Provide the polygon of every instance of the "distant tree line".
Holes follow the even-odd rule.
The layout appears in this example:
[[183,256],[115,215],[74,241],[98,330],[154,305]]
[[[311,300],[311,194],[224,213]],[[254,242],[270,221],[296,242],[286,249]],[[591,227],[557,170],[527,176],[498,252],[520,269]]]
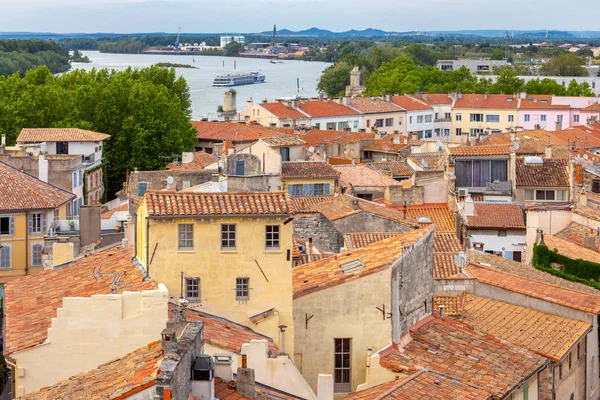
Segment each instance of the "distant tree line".
[[27,72],[23,78],[16,74],[6,77],[0,77],[0,131],[7,134],[8,144],[14,144],[18,134],[22,128],[51,127],[75,127],[98,131],[112,136],[104,145],[105,173],[107,180],[107,198],[111,198],[121,188],[127,171],[136,168],[143,170],[162,169],[164,165],[160,156],[190,150],[195,142],[195,129],[190,125],[191,103],[188,85],[182,77],[177,77],[174,70],[155,66],[142,69],[129,68],[123,71],[95,70],[88,71],[76,70],[56,76],[46,67],[42,66]]
[[0,40],[0,76],[8,76],[17,73],[21,76],[25,75],[26,71],[37,67],[41,65],[46,65],[51,72],[56,73],[64,72],[70,69],[68,50],[63,47],[51,41],[37,40],[22,40],[9,39],[5,40]]

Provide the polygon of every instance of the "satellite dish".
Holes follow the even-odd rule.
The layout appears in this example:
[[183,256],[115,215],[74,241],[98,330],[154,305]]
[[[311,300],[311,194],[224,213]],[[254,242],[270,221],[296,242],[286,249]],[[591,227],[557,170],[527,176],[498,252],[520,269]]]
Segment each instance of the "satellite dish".
[[311,146],[308,148],[308,152],[310,153],[314,153],[315,149],[313,146]]
[[171,185],[172,184],[174,183],[174,178],[172,176],[168,176],[166,180],[167,184]]
[[583,157],[586,161],[587,160],[589,159],[589,156],[586,154],[584,154]]
[[513,144],[515,150],[518,150],[520,146],[518,142],[516,141],[514,141]]

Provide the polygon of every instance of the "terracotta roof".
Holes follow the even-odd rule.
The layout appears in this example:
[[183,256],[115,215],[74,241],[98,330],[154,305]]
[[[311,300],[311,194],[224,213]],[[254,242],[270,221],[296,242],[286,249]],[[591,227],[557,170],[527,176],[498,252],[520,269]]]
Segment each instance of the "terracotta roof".
[[267,146],[275,148],[290,146],[300,146],[305,145],[305,141],[295,135],[282,135],[278,136],[269,138],[263,138],[262,140]]
[[402,161],[392,161],[390,162],[375,162],[367,165],[373,168],[382,173],[392,176],[393,178],[400,177],[409,177],[413,175],[414,171],[406,162]]
[[[236,391],[236,381],[225,382],[216,376],[214,382],[214,398],[220,400],[251,400],[252,398],[246,396]],[[256,382],[255,384],[256,398],[261,399],[269,399],[298,400],[300,398],[284,392],[267,387]]]
[[514,344],[528,349],[540,355],[559,362],[569,351],[586,333],[592,326],[588,323],[570,319],[502,302],[467,294],[464,303],[461,320],[472,326],[477,330],[506,340]]
[[58,142],[84,142],[91,141],[93,142],[102,141],[110,138],[110,135],[76,128],[23,128],[20,133],[17,139],[18,143]]
[[462,94],[462,96],[454,102],[453,110],[454,109],[485,108],[486,109],[517,109],[518,99],[513,97],[512,95],[476,94]]
[[491,393],[482,389],[476,388],[431,372],[420,371],[404,379],[395,380],[357,392],[348,395],[343,398],[346,400],[451,400],[485,400],[493,398]]
[[348,233],[344,234],[344,245],[348,250],[352,250],[367,246],[379,241],[393,237],[402,233],[398,232],[356,232],[354,233]]
[[189,163],[175,162],[177,163],[171,163],[166,166],[166,170],[184,170],[188,171],[193,170],[199,170],[203,169],[207,165],[212,164],[218,160],[216,157],[203,151],[193,152],[193,161]]
[[338,165],[333,167],[339,174],[340,187],[347,188],[350,185],[360,187],[376,187],[401,186],[401,183],[362,164],[357,164],[353,165]]
[[0,162],[0,211],[14,211],[55,209],[74,198],[75,195],[57,187],[44,182],[5,163]]
[[550,250],[558,249],[558,253],[574,260],[581,259],[597,263],[600,263],[600,255],[597,251],[586,248],[581,245],[568,241],[556,236],[544,235],[544,239],[545,243]]
[[116,212],[128,211],[129,209],[129,205],[128,203],[124,203],[119,206],[105,212],[101,214],[101,219],[106,220],[110,219]]
[[570,110],[571,106],[569,105],[553,104],[553,95],[530,95],[525,99],[521,99],[519,102],[519,109],[548,109],[552,110],[557,109]]
[[[370,151],[388,153],[392,154],[396,154],[405,149],[408,151],[409,144],[403,142],[400,135],[391,134],[384,137],[384,138],[374,141],[368,145],[363,147],[363,151]],[[394,143],[394,139],[398,139],[399,143]]]
[[345,131],[323,130],[318,130],[314,129],[303,135],[299,136],[306,142],[306,146],[318,146],[321,144],[329,144],[333,143],[346,144],[364,141],[370,141],[374,140],[374,132],[357,132]]
[[472,146],[462,145],[464,146],[452,147],[448,149],[450,157],[462,157],[483,156],[504,155],[508,156],[510,152],[511,145],[492,145]]
[[[417,220],[420,217],[425,217],[431,220],[436,226],[436,233],[445,232],[455,232],[456,228],[454,214],[449,208],[447,204],[443,203],[444,204],[429,204],[410,206],[406,208],[407,217]],[[394,207],[403,212],[403,206]]]
[[112,294],[111,278],[97,280],[94,275],[95,268],[100,268],[101,272],[127,272],[122,277],[122,281],[128,285],[118,288],[119,292],[128,291],[155,290],[158,286],[152,281],[143,281],[142,272],[132,263],[133,249],[129,247],[108,250],[80,259],[70,265],[51,270],[45,270],[33,275],[24,276],[8,283],[4,287],[6,306],[6,323],[5,355],[41,344],[47,339],[48,329],[51,325],[51,319],[57,316],[57,309],[62,306],[64,297],[90,297],[97,294]]
[[276,102],[264,103],[264,102],[259,104],[260,106],[280,119],[308,119],[309,117],[295,108],[289,106],[283,102]]
[[427,93],[419,94],[410,97],[417,97],[422,101],[428,104],[433,105],[451,105],[453,101],[448,94],[444,93],[437,94]]
[[437,253],[453,253],[461,251],[462,247],[456,233],[452,232],[439,232],[436,226],[436,232],[434,236],[434,251]]
[[217,193],[204,193],[157,191],[149,191],[146,194],[147,209],[149,217],[180,216],[219,216],[242,215],[276,215],[285,216],[294,214],[294,208],[289,195],[283,192]]
[[434,280],[459,279],[466,279],[461,273],[460,267],[455,264],[454,260],[458,253],[433,253],[434,263],[434,272],[433,276]]
[[600,147],[600,137],[595,129],[590,129],[587,125],[575,126],[559,131],[549,131],[548,134],[555,137],[560,137],[564,141],[568,142],[573,148],[581,148]]
[[429,155],[413,154],[408,157],[408,159],[424,170],[444,171],[445,164],[445,157],[442,155]]
[[155,341],[122,357],[100,365],[95,369],[78,374],[67,379],[24,396],[19,399],[53,400],[58,399],[124,399],[140,391],[155,385],[159,367],[165,356],[162,351],[161,341]]
[[575,205],[572,210],[572,212],[576,214],[593,220],[597,222],[600,222],[600,210],[598,210],[588,206],[583,206],[579,204],[575,204]]
[[506,290],[560,305],[585,312],[591,314],[600,314],[600,296],[565,288],[557,285],[505,273],[491,268],[477,265],[472,262],[467,266],[466,272],[469,276],[484,284],[501,288]]
[[[276,356],[279,352],[278,348],[270,337],[260,334],[245,326],[223,318],[208,313],[193,309],[188,309],[186,312],[186,320],[192,322],[199,321],[203,321],[204,325],[203,332],[205,341],[210,344],[216,347],[239,354],[243,344],[248,343],[252,340],[266,340],[268,343],[268,348],[272,356]],[[175,304],[169,303],[169,315],[172,316],[175,308]]]
[[576,291],[600,296],[600,292],[592,287],[581,283],[568,281],[545,272],[538,270],[531,266],[493,255],[476,251],[469,251],[469,260],[478,263],[484,263],[491,266],[490,268],[507,273],[507,274],[519,276],[546,283],[559,286]]
[[[331,257],[292,268],[294,299],[353,280],[390,268],[393,262],[400,257],[403,251],[403,246],[409,246],[415,243],[429,233],[430,229],[420,229],[379,241],[359,249],[348,251]],[[345,273],[343,268],[352,268],[352,266],[344,267],[344,265],[357,260],[357,266],[364,265],[359,268]]]
[[520,205],[515,203],[474,202],[475,215],[466,217],[469,228],[474,229],[478,228],[485,229],[525,229],[524,213]]
[[360,115],[360,113],[350,108],[330,100],[312,100],[308,101],[298,101],[298,109],[312,117],[326,117]]
[[516,187],[570,187],[568,170],[569,166],[569,161],[564,159],[543,159],[543,164],[526,164],[524,158],[517,158],[516,163]]
[[333,178],[337,179],[337,173],[331,165],[325,162],[306,161],[304,162],[286,162],[282,163],[282,168],[281,179],[288,179],[299,178],[306,179]]
[[296,213],[313,213],[312,208],[318,204],[328,201],[335,197],[330,195],[325,196],[291,196],[291,200]]
[[445,295],[434,295],[433,300],[433,309],[439,312],[444,315],[453,316],[460,316],[462,312],[462,301],[461,297],[457,296]]
[[357,97],[353,98],[350,98],[348,102],[349,106],[365,114],[382,113],[398,112],[402,112],[403,110],[397,106],[391,103],[385,101],[381,99],[373,97]]
[[248,141],[255,141],[261,138],[280,136],[283,134],[293,134],[293,129],[277,128],[268,128],[260,126],[235,123],[198,121],[190,121],[197,131],[196,137],[203,140],[243,142]]
[[278,315],[278,311],[274,308],[270,309],[255,315],[249,317],[250,321],[251,321],[255,324],[257,324],[267,319],[272,316]]
[[312,257],[312,261],[309,261],[308,256],[308,254],[300,254],[300,256],[297,260],[297,262],[296,266],[298,266],[310,263],[316,261],[325,259],[331,257],[335,254],[313,254]]
[[598,103],[594,103],[582,108],[582,111],[600,111],[600,104]]
[[310,210],[314,212],[319,212],[332,221],[344,218],[363,212],[377,216],[386,219],[405,224],[411,228],[417,226],[413,220],[409,219],[404,219],[403,213],[396,209],[383,205],[354,197],[349,195],[334,196],[331,200],[314,205]]
[[380,352],[380,363],[383,367],[396,371],[405,371],[410,372],[427,368],[427,370],[491,392],[494,396],[503,397],[520,385],[522,381],[535,373],[547,363],[543,357],[500,339],[474,330],[465,324],[445,316],[440,317],[433,314],[410,328],[410,336],[412,340],[401,349],[394,344]]
[[433,107],[422,100],[404,95],[405,96],[392,96],[392,102],[400,107],[405,110],[410,111],[430,110],[433,111]]
[[595,236],[595,246],[596,252],[600,252],[600,237],[597,236],[597,231],[586,226],[582,225],[572,222],[569,226],[553,236],[557,237],[557,238],[571,242],[579,246],[584,246],[584,237]]

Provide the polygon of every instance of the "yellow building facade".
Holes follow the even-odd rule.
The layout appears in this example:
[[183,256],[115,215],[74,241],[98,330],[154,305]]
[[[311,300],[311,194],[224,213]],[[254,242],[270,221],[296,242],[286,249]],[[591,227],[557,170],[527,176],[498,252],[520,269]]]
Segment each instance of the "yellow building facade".
[[187,299],[193,307],[201,307],[202,311],[223,317],[244,325],[272,338],[280,346],[279,325],[285,325],[285,336],[290,338],[285,345],[285,351],[292,355],[294,328],[292,310],[292,222],[293,207],[288,195],[283,193],[190,193],[149,191],[141,201],[136,216],[136,258],[152,279],[165,284],[170,295]]
[[518,125],[518,112],[517,108],[518,100],[511,95],[464,94],[454,102],[452,109],[452,136],[462,136],[462,141],[467,142],[469,136],[474,137],[478,136],[486,131],[490,133],[495,132],[504,132]]

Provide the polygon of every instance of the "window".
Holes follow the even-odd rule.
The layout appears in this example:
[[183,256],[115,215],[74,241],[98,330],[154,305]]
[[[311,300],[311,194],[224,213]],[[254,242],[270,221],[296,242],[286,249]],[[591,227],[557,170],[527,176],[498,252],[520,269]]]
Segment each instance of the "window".
[[417,116],[417,123],[423,123],[424,119],[424,116],[420,115],[421,116]]
[[31,234],[43,234],[46,230],[46,214],[42,213],[34,213],[29,215],[28,226],[28,232]]
[[12,258],[11,249],[12,251],[11,245],[4,244],[2,248],[0,248],[0,269],[11,269],[12,267]]
[[79,177],[78,181],[79,185],[83,185],[83,171],[79,171]]
[[290,161],[290,151],[289,147],[283,147],[281,148],[280,149],[280,153],[282,161]]
[[385,126],[388,127],[392,127],[393,125],[393,118],[386,118],[385,121]]
[[279,249],[280,245],[280,226],[278,225],[267,225],[266,228],[266,248],[275,249]]
[[313,191],[314,195],[323,195],[324,193],[324,184],[314,184],[314,188]]
[[14,235],[14,218],[11,216],[2,216],[4,217],[0,217],[0,235]]
[[456,134],[457,136],[461,136],[462,132],[462,129],[460,128],[456,128]]
[[508,115],[508,122],[514,122],[514,115],[510,114],[512,115]]
[[529,383],[524,383],[523,386],[523,400],[527,400],[529,399],[528,395]]
[[367,121],[366,119],[366,127],[369,128],[370,128],[370,122],[372,122],[368,119]]
[[344,338],[342,339],[334,339],[334,392],[351,392],[351,338]]
[[445,113],[445,119],[450,120],[451,118],[451,113]]
[[344,121],[345,122],[338,122],[337,127],[338,125],[338,130],[342,131],[343,130],[347,129],[348,127],[348,123]]
[[73,188],[76,188],[78,186],[77,179],[78,177],[76,172],[74,172],[73,175]]
[[413,117],[411,116],[409,116],[409,123],[412,124],[413,122]]
[[398,116],[398,124],[401,125],[402,125],[403,119],[401,115],[399,118]]
[[293,185],[288,185],[288,190],[290,195],[295,196],[303,195],[302,194],[302,185],[300,184],[291,184]]
[[247,278],[236,278],[236,300],[249,300],[249,278],[245,277]]
[[245,172],[245,162],[242,160],[236,160],[235,165],[235,175],[238,176],[244,176]]
[[221,227],[221,249],[236,249],[236,224],[222,224]]
[[200,300],[200,278],[186,278],[186,299],[191,300]]
[[534,201],[535,199],[534,194],[534,190],[525,190],[525,201]]
[[444,131],[444,136],[449,136],[450,134],[450,129],[445,128]]
[[440,131],[442,131],[438,128],[436,128],[435,130],[434,128],[435,136],[438,137],[440,136]]
[[462,115],[458,113],[455,116],[455,120],[458,121],[462,121]]
[[431,123],[432,121],[432,115],[425,115],[425,122],[427,123]]
[[41,243],[33,243],[31,246],[31,266],[33,267],[42,266],[42,260],[43,244]]
[[555,192],[550,190],[536,190],[536,200],[547,200],[554,201],[555,199]]
[[487,183],[495,181],[507,181],[507,160],[457,160],[455,163],[456,187],[461,188],[466,188],[471,187],[478,188],[485,187]]
[[547,116],[543,114],[541,115],[540,116],[540,121],[542,122],[546,122],[547,120]]
[[423,136],[421,137],[426,138],[431,138],[432,136],[432,130],[424,130],[423,132]]
[[329,130],[336,130],[336,123],[334,122],[329,122],[331,123],[326,123],[326,129]]
[[556,200],[559,201],[568,201],[568,190],[557,190],[556,193]]
[[64,155],[69,154],[69,148],[68,150],[69,144],[68,142],[57,142],[56,145],[56,154],[60,155]]
[[140,196],[144,196],[145,192],[146,193],[148,186],[147,182],[140,182],[138,186],[138,195]]
[[178,224],[178,250],[193,250],[194,246],[193,235],[193,228],[194,228],[193,224]]
[[596,180],[592,181],[592,192],[595,193],[600,193],[600,180]]
[[525,114],[524,117],[524,121],[526,122],[530,122],[530,116],[529,114]]
[[377,128],[380,128],[384,126],[384,120],[382,119],[376,119],[376,124],[375,124]]
[[563,122],[563,115],[557,115],[557,119],[556,122],[561,123]]
[[314,126],[316,130],[320,130],[320,125],[322,124],[318,123],[314,123],[316,124]]
[[[568,190],[535,190],[535,200],[542,201],[568,201]],[[526,191],[526,201],[532,195],[527,193],[528,192],[533,192],[533,190],[529,190],[531,191]]]
[[506,237],[507,235],[507,230],[500,229],[502,230],[498,230],[498,237]]
[[486,115],[486,123],[499,123],[500,121],[500,117],[499,115],[495,115],[490,114]]
[[353,123],[354,130],[355,129],[359,128],[358,127],[358,120],[354,120]]
[[481,128],[472,128],[470,129],[470,133],[472,136],[476,136],[483,133],[483,129]]
[[483,118],[484,114],[470,114],[470,122],[483,122]]
[[579,117],[581,116],[577,115],[574,115],[574,121],[575,123],[579,123]]

